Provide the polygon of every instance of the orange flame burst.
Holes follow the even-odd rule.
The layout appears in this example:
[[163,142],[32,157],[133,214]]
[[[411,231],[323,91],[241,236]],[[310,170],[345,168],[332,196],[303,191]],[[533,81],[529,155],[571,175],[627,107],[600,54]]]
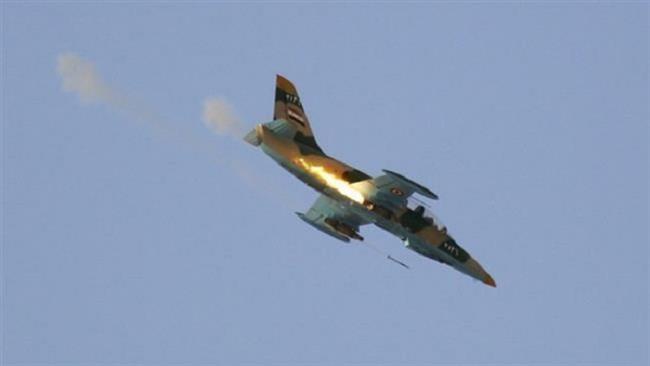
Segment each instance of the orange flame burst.
[[347,182],[339,178],[335,174],[328,172],[323,166],[312,166],[302,158],[298,158],[296,162],[308,171],[324,181],[326,185],[337,190],[342,195],[349,198],[354,201],[363,204],[364,200],[363,194],[356,190]]

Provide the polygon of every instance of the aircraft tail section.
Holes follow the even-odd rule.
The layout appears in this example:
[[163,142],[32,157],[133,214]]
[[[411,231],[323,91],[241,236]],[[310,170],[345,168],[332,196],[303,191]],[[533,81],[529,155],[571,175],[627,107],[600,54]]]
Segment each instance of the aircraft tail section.
[[297,130],[293,139],[297,142],[310,147],[318,151],[322,151],[316,142],[309,120],[305,112],[297,90],[292,82],[280,75],[277,75],[276,80],[275,100],[274,109],[274,120],[283,120],[287,121]]
[[319,147],[316,141],[307,116],[304,110],[296,88],[289,80],[278,74],[276,80],[276,85],[274,109],[274,115],[272,121],[258,125],[247,134],[244,138],[245,141],[255,146],[259,146],[263,141],[263,131],[262,126],[276,135],[292,140],[301,146],[301,152],[305,152],[314,154],[324,154],[323,150]]

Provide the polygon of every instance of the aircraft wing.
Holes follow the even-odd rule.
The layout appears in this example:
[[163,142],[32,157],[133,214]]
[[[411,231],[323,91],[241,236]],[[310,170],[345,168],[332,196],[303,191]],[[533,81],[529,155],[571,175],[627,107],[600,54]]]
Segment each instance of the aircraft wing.
[[415,193],[417,193],[425,197],[433,199],[438,199],[437,195],[427,188],[398,173],[388,170],[383,170],[384,174],[367,181],[370,185],[368,199],[376,203],[389,207],[401,207],[407,204],[408,197]]
[[296,213],[301,219],[317,229],[327,234],[348,243],[351,239],[364,240],[358,233],[359,227],[370,222],[355,214],[343,204],[324,195],[321,195],[306,213]]

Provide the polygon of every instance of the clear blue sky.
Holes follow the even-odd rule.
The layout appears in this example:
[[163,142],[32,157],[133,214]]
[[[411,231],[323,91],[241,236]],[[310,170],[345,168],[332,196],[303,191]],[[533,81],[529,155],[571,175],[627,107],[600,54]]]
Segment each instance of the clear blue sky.
[[[7,365],[58,364],[64,365],[123,364],[399,364],[500,363],[644,365],[648,360],[648,5],[642,3],[494,4],[273,4],[43,3],[2,3],[2,359]],[[373,227],[362,228],[365,239],[412,266],[409,272],[360,245],[344,245],[304,224],[292,212],[307,210],[317,195],[252,147],[211,133],[200,121],[203,98],[213,95],[226,97],[249,127],[271,118],[276,72],[296,82],[320,144],[332,155],[376,176],[382,168],[398,171],[428,186],[442,198],[432,206],[458,240],[493,274],[499,286],[495,290],[403,248],[400,241]],[[92,62],[108,84],[143,104],[171,126],[172,133],[160,131],[128,111],[100,103],[85,104],[63,89],[55,68],[58,54],[70,51]],[[242,180],[241,171],[254,172]]]

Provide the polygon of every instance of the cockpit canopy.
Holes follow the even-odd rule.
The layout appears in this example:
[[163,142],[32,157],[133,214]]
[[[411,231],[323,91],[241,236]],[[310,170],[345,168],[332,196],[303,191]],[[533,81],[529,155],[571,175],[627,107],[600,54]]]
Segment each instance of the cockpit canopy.
[[407,210],[400,218],[400,223],[412,232],[417,232],[428,226],[434,226],[437,230],[445,232],[446,228],[439,218],[424,206],[423,203],[413,199],[409,199],[407,203]]

